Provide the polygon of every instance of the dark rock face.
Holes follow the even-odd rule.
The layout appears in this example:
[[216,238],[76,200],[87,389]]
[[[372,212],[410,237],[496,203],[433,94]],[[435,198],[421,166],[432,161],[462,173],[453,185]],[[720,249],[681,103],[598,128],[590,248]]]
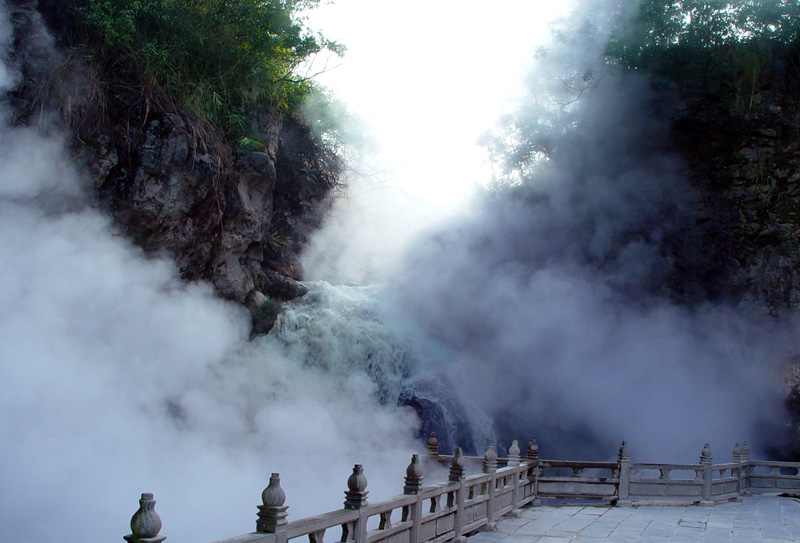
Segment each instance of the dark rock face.
[[461,447],[465,454],[470,455],[482,454],[486,443],[477,443],[470,422],[470,417],[458,398],[453,385],[447,378],[441,375],[417,379],[404,385],[397,402],[399,406],[409,406],[415,410],[422,423],[418,436],[423,442],[432,432],[436,432],[441,454],[453,454],[456,447]]
[[695,270],[713,280],[705,295],[730,299],[775,314],[800,307],[800,144],[797,129],[800,124],[800,111],[796,99],[800,86],[800,78],[781,69],[781,58],[778,54],[774,63],[765,65],[758,78],[743,89],[738,87],[715,89],[681,89],[673,117],[673,145],[689,163],[688,175],[702,205],[695,235],[700,242],[696,248],[703,256],[704,270]]
[[15,29],[14,54],[24,81],[12,99],[20,123],[39,121],[37,111],[52,111],[47,120],[63,129],[80,166],[90,179],[89,188],[98,205],[111,213],[125,233],[144,250],[172,255],[185,280],[209,280],[221,296],[247,306],[253,315],[254,333],[265,333],[272,327],[281,302],[304,295],[307,289],[297,282],[303,274],[296,258],[312,230],[319,226],[329,203],[328,197],[339,170],[338,158],[320,145],[315,136],[300,120],[265,112],[256,116],[251,130],[258,135],[258,149],[241,155],[233,151],[214,130],[175,108],[168,97],[147,96],[137,74],[129,72],[111,74],[126,82],[117,88],[100,73],[72,55],[60,53],[48,30],[57,37],[65,35],[69,14],[58,1],[12,1]]

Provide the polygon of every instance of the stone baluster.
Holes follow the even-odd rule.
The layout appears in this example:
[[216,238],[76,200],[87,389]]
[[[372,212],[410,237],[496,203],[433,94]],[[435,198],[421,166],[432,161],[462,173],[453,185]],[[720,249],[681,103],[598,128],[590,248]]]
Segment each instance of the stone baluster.
[[711,500],[712,484],[712,475],[713,457],[712,457],[709,444],[705,444],[701,452],[699,460],[702,470],[702,489],[700,505],[708,506],[713,505],[713,501]]
[[280,477],[278,473],[272,473],[270,479],[269,483],[262,493],[262,505],[258,506],[259,511],[256,523],[256,532],[265,533],[273,533],[279,535],[278,539],[282,542],[286,542],[285,528],[287,524],[288,508],[285,504],[286,497],[284,492],[280,485]]
[[[345,493],[344,509],[360,510],[368,505],[367,498],[369,491],[366,490],[368,482],[361,464],[356,464],[347,482],[348,489]],[[367,520],[366,516],[362,514],[355,520],[343,525],[341,543],[365,543],[366,539],[366,528]]]
[[670,480],[671,478],[671,469],[669,468],[659,468],[660,476],[659,474],[659,479],[662,480]]
[[509,449],[508,463],[506,464],[510,467],[515,467],[520,465],[520,449],[518,444],[518,440],[513,440],[510,448]]
[[392,522],[391,518],[392,514],[392,510],[380,513],[379,530],[384,530],[392,526]]
[[437,437],[435,432],[431,432],[427,442],[428,455],[435,459],[439,457],[439,445]]
[[159,535],[162,525],[161,518],[155,510],[155,501],[152,493],[142,493],[139,502],[139,509],[134,513],[130,523],[132,533],[123,537],[129,543],[160,543],[167,538]]
[[619,480],[618,485],[618,498],[616,502],[616,506],[624,507],[631,506],[632,502],[630,498],[631,460],[627,442],[623,440],[618,452],[618,463],[617,468]]
[[584,469],[583,467],[575,466],[571,468],[572,472],[572,477],[581,477]]

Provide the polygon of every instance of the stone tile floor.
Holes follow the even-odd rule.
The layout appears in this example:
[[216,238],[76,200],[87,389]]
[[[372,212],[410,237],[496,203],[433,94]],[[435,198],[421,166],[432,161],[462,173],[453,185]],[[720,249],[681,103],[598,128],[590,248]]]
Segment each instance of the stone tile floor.
[[712,507],[653,505],[622,508],[618,507],[576,505],[540,506],[522,509],[519,518],[504,517],[498,524],[497,532],[481,532],[468,538],[467,543],[630,543],[768,543],[786,541],[800,541],[800,500],[784,497],[746,497],[741,503],[723,503]]

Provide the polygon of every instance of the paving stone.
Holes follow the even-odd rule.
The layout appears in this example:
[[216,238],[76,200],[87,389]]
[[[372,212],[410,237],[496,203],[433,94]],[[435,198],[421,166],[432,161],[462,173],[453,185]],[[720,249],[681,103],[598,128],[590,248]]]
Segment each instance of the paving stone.
[[520,517],[499,521],[499,532],[482,532],[469,538],[469,543],[666,543],[779,543],[789,541],[800,541],[800,502],[790,498],[764,497],[747,497],[742,502],[719,504],[715,507],[679,506],[654,506],[625,508],[577,506],[573,505],[558,507],[533,507],[523,510]]

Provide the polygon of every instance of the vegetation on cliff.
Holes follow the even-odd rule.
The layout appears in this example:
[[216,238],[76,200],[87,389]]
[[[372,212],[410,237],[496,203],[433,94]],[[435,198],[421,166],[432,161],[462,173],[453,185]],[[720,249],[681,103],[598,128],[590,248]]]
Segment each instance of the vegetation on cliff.
[[83,44],[88,44],[95,61],[108,68],[124,63],[144,75],[144,89],[175,101],[197,119],[207,120],[246,150],[259,144],[247,131],[251,116],[266,109],[295,113],[312,91],[312,83],[294,72],[303,61],[325,49],[339,53],[344,49],[321,35],[310,33],[303,23],[302,12],[314,6],[319,0],[150,0],[146,1],[108,0],[73,0],[76,17],[72,38]]
[[[172,255],[185,280],[210,280],[219,295],[246,305],[253,317],[254,333],[268,332],[282,302],[305,294],[298,257],[311,232],[321,224],[343,169],[336,126],[312,115],[333,109],[330,102],[309,78],[298,75],[300,65],[322,51],[343,52],[339,45],[308,29],[303,16],[318,0],[68,0],[39,0],[36,9],[55,38],[56,50],[47,49],[51,40],[37,38],[37,24],[29,9],[15,28],[15,62],[23,80],[12,96],[16,124],[61,125],[77,164],[85,171],[98,205],[112,215],[123,232],[143,249]],[[321,107],[306,107],[310,97]]]

